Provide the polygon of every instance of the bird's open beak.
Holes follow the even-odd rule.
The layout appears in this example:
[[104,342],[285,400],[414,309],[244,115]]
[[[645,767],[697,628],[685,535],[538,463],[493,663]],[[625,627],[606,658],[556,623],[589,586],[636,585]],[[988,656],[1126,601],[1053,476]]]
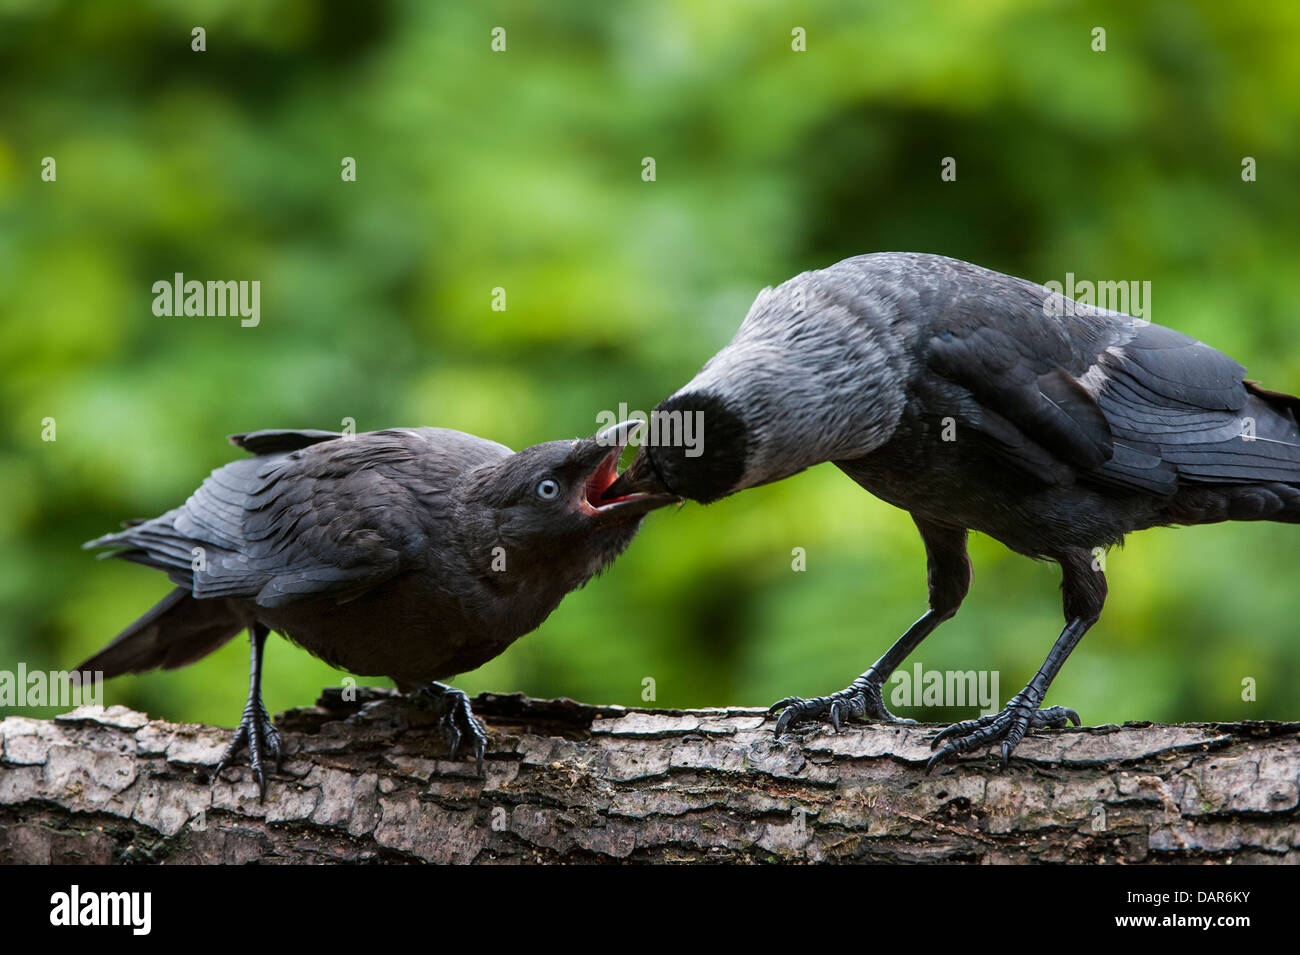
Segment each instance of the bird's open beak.
[[614,500],[626,495],[638,494],[665,495],[677,499],[666,487],[653,465],[645,449],[641,448],[622,475],[604,490],[605,500]]
[[[642,516],[651,510],[680,501],[677,497],[667,492],[662,486],[641,490],[619,486],[622,481],[617,470],[618,461],[629,440],[644,423],[636,419],[622,422],[588,439],[599,449],[605,450],[585,484],[578,506],[580,510],[605,522],[618,522]],[[635,461],[640,461],[643,455],[638,455]]]

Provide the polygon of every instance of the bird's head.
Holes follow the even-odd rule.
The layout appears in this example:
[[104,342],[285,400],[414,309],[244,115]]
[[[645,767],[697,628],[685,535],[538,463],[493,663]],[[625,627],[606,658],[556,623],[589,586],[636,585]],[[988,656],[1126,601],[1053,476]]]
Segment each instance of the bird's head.
[[486,506],[493,528],[493,538],[502,548],[507,568],[513,556],[527,567],[549,562],[558,578],[575,572],[584,581],[613,560],[630,543],[646,513],[680,499],[661,490],[633,491],[613,496],[604,496],[618,476],[617,465],[622,452],[641,421],[627,421],[582,440],[554,441],[526,448],[476,475],[470,493],[475,503]]
[[674,495],[703,503],[715,501],[745,487],[750,447],[749,431],[740,416],[720,398],[707,392],[682,392],[661,403],[652,414],[650,434],[627,469],[606,491],[607,499],[616,500],[625,495],[637,493]]

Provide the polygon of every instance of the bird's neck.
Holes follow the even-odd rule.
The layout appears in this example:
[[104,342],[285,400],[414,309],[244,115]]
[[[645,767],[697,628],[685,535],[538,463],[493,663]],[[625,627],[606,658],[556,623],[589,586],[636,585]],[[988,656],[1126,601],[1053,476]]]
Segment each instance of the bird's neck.
[[[718,396],[744,421],[746,451],[743,474],[735,490],[779,480],[822,462],[860,458],[884,444],[892,435],[904,407],[903,370],[891,368],[888,352],[864,335],[853,341],[817,341],[814,335],[790,341],[738,337],[714,357],[682,392],[706,393]],[[704,421],[704,453],[710,453],[708,422]]]

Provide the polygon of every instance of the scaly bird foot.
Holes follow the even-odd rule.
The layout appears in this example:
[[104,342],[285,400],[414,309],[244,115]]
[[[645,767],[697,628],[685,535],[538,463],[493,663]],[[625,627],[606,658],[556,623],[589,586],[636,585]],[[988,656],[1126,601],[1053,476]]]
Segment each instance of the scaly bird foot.
[[769,709],[769,715],[781,710],[774,732],[778,737],[795,724],[810,722],[829,722],[836,732],[850,718],[897,724],[915,724],[914,720],[899,718],[890,713],[883,703],[881,683],[860,678],[847,688],[827,696],[809,699],[789,697],[775,703]]
[[433,682],[414,691],[411,695],[416,704],[439,715],[439,722],[448,746],[451,760],[456,760],[463,740],[468,736],[475,756],[477,774],[483,776],[483,762],[488,739],[486,729],[480,720],[473,714],[468,696],[462,691],[438,682]]
[[250,756],[249,762],[259,789],[259,801],[265,798],[265,779],[264,764],[268,753],[274,758],[274,771],[279,772],[282,755],[282,739],[260,699],[253,699],[246,705],[239,725],[231,742],[222,756],[209,782],[214,785],[242,748],[247,745]]
[[1001,712],[974,720],[959,722],[940,732],[931,742],[932,750],[945,740],[952,740],[930,758],[926,768],[927,775],[936,764],[952,757],[1001,742],[1001,761],[1004,769],[1007,765],[1011,754],[1029,730],[1043,727],[1060,728],[1072,723],[1076,726],[1080,725],[1080,718],[1076,711],[1068,707],[1056,706],[1040,709],[1041,697],[1028,688],[1010,700]]

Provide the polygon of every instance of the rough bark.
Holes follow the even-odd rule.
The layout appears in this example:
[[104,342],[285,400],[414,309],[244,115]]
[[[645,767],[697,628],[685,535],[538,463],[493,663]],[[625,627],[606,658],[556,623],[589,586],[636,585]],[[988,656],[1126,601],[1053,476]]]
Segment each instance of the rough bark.
[[853,726],[838,735],[820,728],[777,741],[759,709],[652,711],[485,694],[473,704],[492,734],[483,778],[470,762],[451,762],[432,718],[385,690],[359,689],[353,702],[328,689],[316,706],[281,715],[287,759],[260,804],[247,766],[233,768],[211,788],[206,781],[229,737],[228,729],[161,722],[121,707],[86,707],[48,722],[13,717],[0,722],[0,861],[9,862],[699,862],[1300,862],[1300,723],[1265,723],[1107,726],[1044,732],[1025,740],[1004,772],[992,756],[978,756],[924,775],[934,726]]

